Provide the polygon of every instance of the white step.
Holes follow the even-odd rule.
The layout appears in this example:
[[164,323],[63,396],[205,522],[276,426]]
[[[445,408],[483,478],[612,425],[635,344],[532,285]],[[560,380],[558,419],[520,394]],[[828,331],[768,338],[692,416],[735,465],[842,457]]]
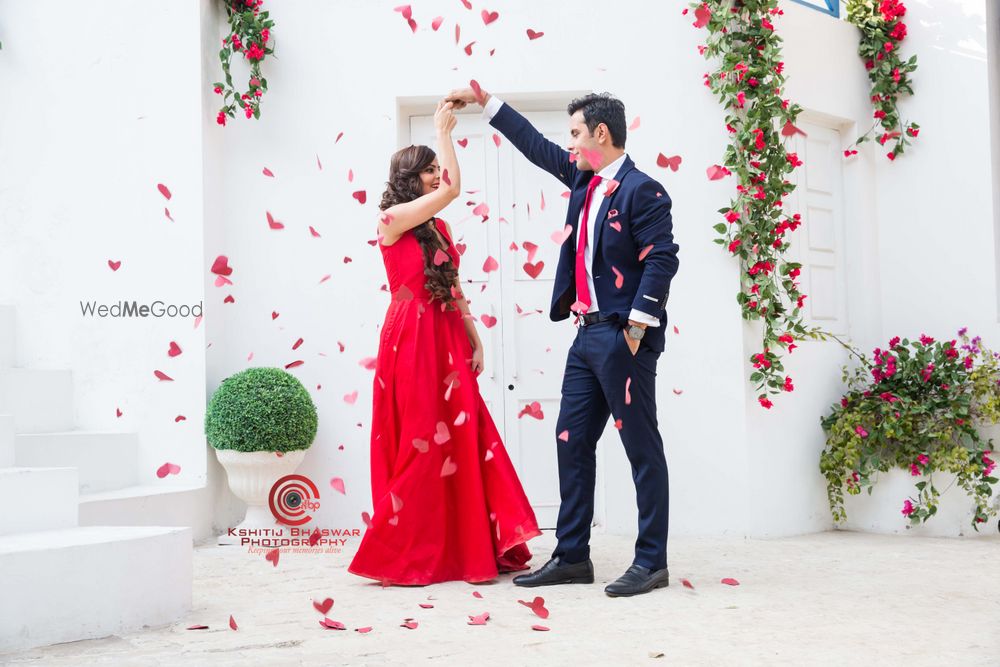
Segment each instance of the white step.
[[77,471],[72,468],[0,468],[0,536],[26,532],[70,528],[78,525],[78,486]]
[[69,430],[73,428],[73,399],[72,376],[70,370],[51,370],[16,368],[0,368],[0,413],[14,415],[16,433],[27,433]]
[[16,349],[15,346],[15,308],[11,305],[0,305],[0,368],[10,367],[15,364]]
[[81,494],[79,506],[79,522],[81,526],[96,525],[142,526],[147,525],[190,527],[194,541],[200,542],[213,536],[212,517],[213,500],[206,485],[179,485],[173,486],[152,484],[132,486],[109,492]]
[[134,485],[138,479],[138,436],[134,433],[86,431],[68,431],[48,433],[21,433],[16,436],[16,466],[63,466],[78,468],[81,493],[108,491]]
[[192,541],[189,529],[160,527],[82,527],[0,537],[0,652],[107,636],[176,622],[192,607]]
[[13,466],[15,461],[15,436],[14,419],[12,415],[0,414],[0,468]]

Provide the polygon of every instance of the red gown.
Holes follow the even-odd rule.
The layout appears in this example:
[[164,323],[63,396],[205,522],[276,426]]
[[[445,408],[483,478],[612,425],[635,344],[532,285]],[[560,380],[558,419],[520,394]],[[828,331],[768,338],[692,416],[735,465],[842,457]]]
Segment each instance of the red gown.
[[[469,364],[472,353],[460,310],[442,310],[440,301],[429,301],[422,248],[411,230],[390,246],[380,245],[392,295],[381,334],[375,373],[371,449],[373,516],[348,571],[389,584],[422,585],[452,580],[475,582],[492,580],[501,571],[523,570],[531,556],[526,541],[541,534],[531,507],[479,390],[477,379]],[[448,254],[457,268],[460,258],[443,222],[435,218],[435,224],[448,244]]]

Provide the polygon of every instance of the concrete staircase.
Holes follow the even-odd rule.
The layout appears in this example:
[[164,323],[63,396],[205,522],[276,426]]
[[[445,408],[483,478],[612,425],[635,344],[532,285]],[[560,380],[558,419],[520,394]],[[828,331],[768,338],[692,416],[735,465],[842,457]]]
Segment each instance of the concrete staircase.
[[[203,498],[204,488],[152,488],[138,484],[137,434],[73,431],[72,377],[70,371],[15,368],[14,307],[0,305],[0,653],[31,647],[104,636],[176,621],[191,608],[192,530],[183,522],[196,514],[184,514],[185,507]],[[149,525],[163,518],[174,519],[162,525]]]

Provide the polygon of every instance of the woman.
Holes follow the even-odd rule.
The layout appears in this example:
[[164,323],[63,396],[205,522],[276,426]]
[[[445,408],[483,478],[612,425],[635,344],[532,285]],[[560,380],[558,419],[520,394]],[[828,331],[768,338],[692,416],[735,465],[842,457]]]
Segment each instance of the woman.
[[434,216],[460,195],[460,175],[451,134],[456,123],[451,104],[441,102],[434,116],[441,162],[427,146],[411,146],[396,153],[391,160],[389,181],[381,202],[378,236],[392,296],[382,331],[375,371],[371,459],[374,514],[349,571],[387,584],[422,585],[451,580],[476,582],[492,580],[500,573],[525,569],[530,554],[525,542],[540,534],[531,508],[480,393],[476,376],[483,370],[483,348],[458,279],[459,256],[447,224]]

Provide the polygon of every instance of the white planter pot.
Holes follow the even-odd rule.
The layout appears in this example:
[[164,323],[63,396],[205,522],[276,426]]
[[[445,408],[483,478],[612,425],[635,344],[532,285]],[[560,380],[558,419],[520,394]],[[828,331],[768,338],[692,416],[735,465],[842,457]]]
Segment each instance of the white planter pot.
[[856,496],[845,494],[844,505],[848,519],[840,526],[844,529],[872,533],[943,537],[995,535],[997,528],[997,517],[979,526],[978,534],[971,524],[974,507],[972,501],[963,489],[955,483],[955,475],[936,471],[933,476],[935,487],[941,492],[937,513],[926,522],[907,528],[911,523],[901,512],[905,499],[917,497],[916,483],[927,480],[926,476],[912,476],[907,470],[893,469],[886,473],[880,473],[869,497],[866,489]]
[[[244,521],[233,527],[237,531],[243,529],[280,528],[268,506],[268,497],[271,489],[275,482],[282,477],[294,473],[304,458],[306,450],[294,450],[279,456],[274,452],[245,452],[215,449],[215,455],[226,471],[229,486],[233,493],[247,504],[247,512]],[[240,544],[240,539],[224,533],[219,537],[218,544]]]

